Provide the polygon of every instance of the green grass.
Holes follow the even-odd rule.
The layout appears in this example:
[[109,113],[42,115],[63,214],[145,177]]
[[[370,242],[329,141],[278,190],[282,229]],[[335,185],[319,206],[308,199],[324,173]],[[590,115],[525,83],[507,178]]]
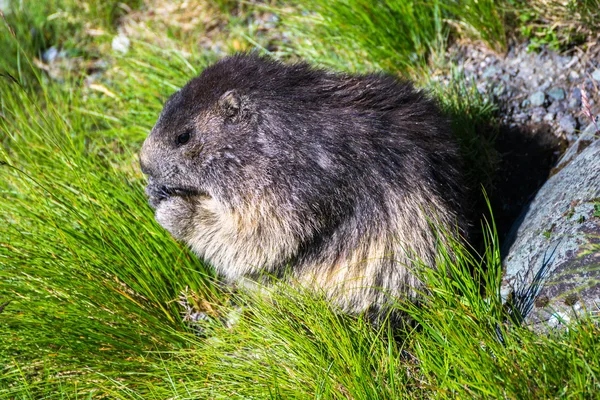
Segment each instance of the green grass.
[[520,33],[530,41],[529,48],[533,50],[540,50],[545,47],[555,50],[567,50],[576,46],[585,47],[589,42],[593,44],[594,38],[600,28],[600,0],[537,1],[512,0],[507,2],[507,9],[512,11],[517,18],[515,22],[518,26]]
[[100,56],[100,41],[89,33],[89,28],[110,33],[114,32],[118,19],[129,9],[135,9],[141,5],[142,0],[107,1],[101,0],[47,0],[38,2],[26,1],[21,2],[11,1],[5,14],[5,18],[19,40],[15,41],[11,34],[4,29],[0,38],[0,47],[6,56],[0,58],[0,69],[30,77],[35,73],[30,70],[27,60],[22,59],[23,51],[32,59],[36,58],[41,59],[44,51],[53,46],[59,49],[63,49],[72,57],[83,57],[90,59]]
[[[129,141],[117,134],[116,117],[107,118],[101,113],[103,102],[94,107],[91,101],[83,104],[79,93],[73,93],[76,83],[65,85],[49,84],[34,92],[20,87],[11,80],[3,79],[0,88],[3,116],[0,125],[2,143],[2,225],[0,257],[2,281],[0,298],[11,301],[2,314],[2,336],[0,353],[14,360],[11,364],[25,373],[24,380],[44,372],[43,366],[53,365],[53,373],[69,369],[73,362],[103,371],[109,376],[120,373],[113,360],[142,357],[147,351],[179,348],[185,345],[175,330],[183,325],[177,316],[178,306],[172,301],[186,285],[202,293],[209,285],[196,260],[160,230],[152,220],[152,214],[145,204],[140,176],[136,169],[134,148],[136,129],[129,130]],[[41,371],[32,370],[28,360],[39,360]],[[144,125],[143,116],[136,113],[140,131]],[[19,371],[11,368],[10,375]]]
[[[268,298],[242,293],[232,295],[218,285],[210,271],[155,223],[143,193],[144,180],[137,165],[138,148],[155,121],[165,98],[217,57],[185,46],[176,50],[134,40],[128,55],[116,57],[105,50],[107,37],[74,41],[83,20],[73,20],[73,28],[61,27],[39,48],[27,28],[52,23],[45,8],[31,7],[6,17],[16,31],[16,39],[0,30],[0,49],[16,56],[4,61],[0,86],[0,272],[0,306],[10,301],[0,312],[0,398],[19,399],[61,398],[176,399],[248,398],[285,399],[522,398],[593,398],[600,389],[600,329],[596,320],[577,321],[565,332],[540,337],[507,321],[499,295],[501,272],[499,245],[494,226],[484,225],[486,241],[481,257],[455,243],[452,255],[440,251],[439,271],[423,271],[431,293],[419,304],[396,304],[419,325],[392,331],[384,324],[376,329],[361,319],[338,315],[325,301],[298,288],[284,288]],[[362,35],[380,34],[368,40],[347,29],[335,31],[335,10],[327,8],[331,22],[308,25],[286,50],[318,63],[341,69],[367,70],[379,67],[403,74],[418,69],[421,83],[451,116],[474,182],[491,182],[496,159],[493,150],[494,132],[482,135],[494,121],[495,107],[458,74],[450,86],[429,82],[424,68],[434,50],[444,48],[451,26],[431,22],[402,48],[392,36],[407,33],[391,26],[390,34],[373,24]],[[47,45],[82,46],[83,57],[105,56],[112,64],[91,88],[77,71],[60,83],[49,79],[29,62]],[[244,305],[242,317],[232,328],[215,319],[189,326],[182,319],[181,293],[195,307],[226,318],[237,312],[231,302]],[[111,30],[110,6],[85,12],[82,17]],[[479,27],[469,34],[496,44],[497,37]],[[438,8],[442,15],[477,25],[448,8]],[[401,61],[404,48],[419,54],[413,61]],[[405,20],[416,22],[416,15],[431,16],[422,6]],[[367,12],[354,17],[368,26]],[[65,1],[61,6],[71,10],[79,3]],[[489,32],[499,32],[496,26],[483,21]],[[333,7],[313,0],[315,7]],[[296,33],[304,28],[290,24]],[[244,14],[235,18],[243,25]],[[493,7],[480,1],[478,7]]]
[[492,0],[470,0],[458,2],[445,0],[441,1],[408,0],[400,1],[387,0],[378,2],[363,0],[325,1],[318,0],[301,1],[288,13],[289,8],[281,8],[285,26],[292,31],[295,39],[286,52],[321,64],[353,71],[382,70],[420,78],[427,74],[428,66],[432,63],[441,62],[450,38],[464,37],[485,42],[494,49],[501,51],[506,47],[506,36],[503,23],[503,10]]

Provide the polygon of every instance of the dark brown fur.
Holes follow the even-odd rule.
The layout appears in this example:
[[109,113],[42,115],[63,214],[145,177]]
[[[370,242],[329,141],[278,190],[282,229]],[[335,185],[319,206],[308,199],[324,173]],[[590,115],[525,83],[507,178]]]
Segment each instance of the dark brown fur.
[[189,244],[194,251],[230,281],[258,280],[265,275],[279,276],[322,290],[346,312],[377,311],[389,301],[388,295],[414,297],[423,286],[412,270],[417,259],[434,268],[437,240],[429,221],[455,234],[465,223],[462,208],[464,193],[457,148],[446,120],[432,101],[410,84],[384,74],[355,75],[334,73],[312,68],[304,63],[287,65],[254,55],[236,55],[208,67],[168,100],[141,153],[142,170],[150,177],[147,191],[159,222],[177,238]]

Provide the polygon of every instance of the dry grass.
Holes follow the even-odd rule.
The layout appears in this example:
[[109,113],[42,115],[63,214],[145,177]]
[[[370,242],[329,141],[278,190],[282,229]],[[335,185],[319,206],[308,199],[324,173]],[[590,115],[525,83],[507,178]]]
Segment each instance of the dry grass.
[[600,37],[600,0],[543,0],[525,1],[521,0],[516,2],[515,6],[508,7],[519,17],[521,32],[531,39],[535,47],[545,45],[558,50],[564,50],[576,46],[592,47],[598,44]]

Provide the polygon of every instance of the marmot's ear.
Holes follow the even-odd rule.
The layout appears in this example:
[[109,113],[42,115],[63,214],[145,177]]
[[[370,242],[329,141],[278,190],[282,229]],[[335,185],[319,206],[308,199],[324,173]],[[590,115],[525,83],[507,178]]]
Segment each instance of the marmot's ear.
[[223,117],[234,120],[237,120],[241,113],[242,109],[242,99],[238,92],[234,89],[226,92],[220,97],[218,101],[218,105],[219,111]]

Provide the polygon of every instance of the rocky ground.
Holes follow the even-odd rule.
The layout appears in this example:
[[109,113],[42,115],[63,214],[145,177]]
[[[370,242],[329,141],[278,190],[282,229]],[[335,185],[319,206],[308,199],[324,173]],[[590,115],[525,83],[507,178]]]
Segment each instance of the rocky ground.
[[[596,266],[600,257],[598,239],[600,228],[600,194],[598,157],[600,145],[600,73],[600,44],[589,44],[586,50],[576,49],[563,55],[552,51],[529,52],[526,43],[514,44],[504,56],[471,44],[453,47],[449,53],[450,58],[464,76],[475,83],[479,92],[492,98],[499,111],[497,146],[500,158],[495,186],[490,197],[503,248],[503,262],[504,270],[501,293],[515,321],[523,321],[537,331],[542,332],[566,326],[572,320],[587,314],[600,314],[600,288]],[[451,74],[438,78],[443,82],[452,79]]]
[[528,51],[526,43],[514,44],[505,55],[499,55],[481,47],[471,46],[456,46],[451,49],[450,56],[466,77],[474,80],[480,92],[490,94],[499,106],[501,122],[510,128],[528,126],[532,128],[544,126],[557,136],[572,142],[592,123],[592,116],[600,115],[600,44],[591,45],[585,50],[575,49],[566,55],[547,50],[536,52]]
[[[575,49],[563,55],[545,48],[538,52],[528,50],[527,43],[513,43],[506,54],[499,55],[475,43],[453,45],[448,52],[448,58],[465,78],[474,82],[480,92],[492,99],[498,108],[498,120],[496,146],[499,158],[494,185],[489,194],[500,238],[505,238],[524,207],[548,178],[556,172],[552,170],[564,151],[581,136],[585,135],[589,140],[600,135],[598,117],[600,113],[600,44],[589,44],[585,50]],[[448,73],[435,78],[443,83],[455,78],[456,74]]]

